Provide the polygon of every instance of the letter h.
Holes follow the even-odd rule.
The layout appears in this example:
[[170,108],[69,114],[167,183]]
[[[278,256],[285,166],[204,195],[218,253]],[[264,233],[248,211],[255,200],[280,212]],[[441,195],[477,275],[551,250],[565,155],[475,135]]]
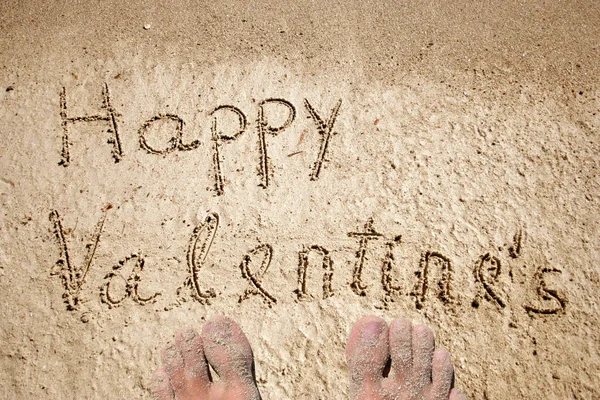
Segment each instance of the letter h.
[[66,89],[63,87],[60,94],[60,108],[61,124],[63,132],[62,143],[61,158],[59,165],[67,167],[71,160],[70,154],[69,133],[69,124],[80,122],[107,121],[109,125],[108,133],[115,135],[108,139],[108,143],[113,144],[112,155],[115,163],[120,161],[123,155],[121,143],[118,130],[117,117],[119,116],[114,109],[111,102],[109,88],[105,82],[102,92],[102,107],[105,111],[105,115],[87,115],[76,117],[69,117],[67,114]]

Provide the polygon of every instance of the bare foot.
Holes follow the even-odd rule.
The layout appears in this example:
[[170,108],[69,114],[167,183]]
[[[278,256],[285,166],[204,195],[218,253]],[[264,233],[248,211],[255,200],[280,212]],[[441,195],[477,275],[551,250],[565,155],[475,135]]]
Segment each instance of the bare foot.
[[[240,328],[233,320],[223,317],[215,317],[206,323],[203,327],[201,336],[191,329],[186,329],[176,333],[175,344],[165,349],[162,354],[164,368],[156,371],[153,378],[152,387],[153,397],[158,400],[260,400],[260,395],[255,381],[253,355],[249,342]],[[210,374],[209,365],[218,373],[218,380],[213,379]]]
[[347,361],[350,372],[350,399],[362,400],[465,400],[464,396],[458,390],[453,388],[454,374],[450,354],[443,350],[435,350],[434,333],[427,327],[423,325],[414,326],[407,320],[394,320],[389,327],[383,319],[373,316],[361,318],[354,326],[346,348]]

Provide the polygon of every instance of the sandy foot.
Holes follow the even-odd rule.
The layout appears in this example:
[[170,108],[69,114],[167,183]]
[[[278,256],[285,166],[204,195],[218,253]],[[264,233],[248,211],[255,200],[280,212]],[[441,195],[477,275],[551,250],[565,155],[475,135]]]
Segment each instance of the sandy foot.
[[[421,325],[414,326],[406,320],[395,320],[388,326],[383,319],[372,316],[361,318],[354,326],[347,344],[347,360],[350,372],[350,398],[359,400],[463,400],[464,396],[453,387],[454,375],[450,354],[443,350],[436,350],[433,333],[428,327]],[[253,353],[247,338],[235,322],[225,317],[216,317],[205,324],[200,337],[194,330],[188,329],[177,332],[175,344],[164,350],[162,354],[164,369],[157,370],[153,378],[152,391],[154,398],[160,400],[186,399],[229,400],[255,400],[261,398],[254,377]],[[217,372],[219,380],[211,378],[208,364]]]
[[423,325],[414,326],[407,320],[394,320],[389,327],[383,319],[372,316],[361,318],[354,326],[347,345],[346,355],[350,373],[350,398],[364,400],[449,400],[463,400],[464,396],[458,390],[453,388],[454,374],[450,354],[443,350],[436,350],[433,332],[427,327]]
[[[252,350],[246,337],[237,324],[229,318],[221,317],[215,317],[204,325],[201,336],[191,329],[186,329],[176,333],[175,344],[165,349],[162,354],[164,368],[155,372],[152,384],[152,393],[154,398],[158,400],[170,400],[174,399],[183,400],[201,399],[212,400],[256,400],[261,398],[255,382],[253,356]],[[218,375],[218,380],[212,377],[209,368],[209,363]]]

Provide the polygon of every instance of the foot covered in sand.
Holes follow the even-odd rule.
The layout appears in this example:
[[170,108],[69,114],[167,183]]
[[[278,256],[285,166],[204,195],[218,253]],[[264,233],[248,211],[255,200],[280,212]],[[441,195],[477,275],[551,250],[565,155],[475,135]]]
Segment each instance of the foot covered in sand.
[[[395,320],[389,326],[381,318],[370,316],[361,319],[354,325],[346,349],[347,360],[350,372],[350,398],[356,400],[464,400],[463,395],[453,387],[454,375],[450,354],[443,350],[436,350],[432,331],[424,325],[413,326],[407,320]],[[164,350],[162,356],[164,367],[154,374],[152,392],[155,399],[160,400],[189,399],[220,400],[259,400],[260,396],[254,374],[253,354],[247,338],[235,322],[225,317],[215,317],[205,324],[201,336],[190,328],[176,333],[175,344]],[[213,379],[208,364],[218,373],[219,380]]]
[[[219,400],[257,400],[261,398],[255,381],[253,355],[250,345],[246,337],[237,324],[229,318],[221,317],[216,317],[204,324],[201,336],[191,329],[186,329],[176,333],[175,344],[165,349],[162,354],[163,368],[155,372],[152,384],[152,393],[154,398],[158,400],[190,400],[194,399]],[[216,371],[218,378],[211,376],[209,365]]]
[[443,350],[435,349],[434,335],[430,329],[423,325],[412,326],[411,322],[404,320],[395,320],[389,325],[381,318],[369,316],[361,319],[354,325],[347,346],[346,353],[350,374],[350,399],[366,400],[464,400],[463,394],[453,387],[454,375],[450,354]]

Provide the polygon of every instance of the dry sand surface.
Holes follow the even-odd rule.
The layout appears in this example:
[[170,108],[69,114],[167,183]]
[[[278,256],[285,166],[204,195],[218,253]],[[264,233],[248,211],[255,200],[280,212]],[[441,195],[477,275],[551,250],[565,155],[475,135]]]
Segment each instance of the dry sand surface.
[[22,399],[149,398],[150,377],[160,363],[160,351],[182,326],[200,327],[208,317],[223,314],[238,320],[254,347],[259,387],[267,399],[345,399],[348,391],[344,347],[352,323],[364,314],[377,314],[389,321],[400,316],[432,326],[439,344],[453,353],[457,383],[471,399],[600,399],[600,237],[600,3],[593,1],[294,1],[199,2],[185,1],[4,1],[0,2],[0,341],[0,397]]

